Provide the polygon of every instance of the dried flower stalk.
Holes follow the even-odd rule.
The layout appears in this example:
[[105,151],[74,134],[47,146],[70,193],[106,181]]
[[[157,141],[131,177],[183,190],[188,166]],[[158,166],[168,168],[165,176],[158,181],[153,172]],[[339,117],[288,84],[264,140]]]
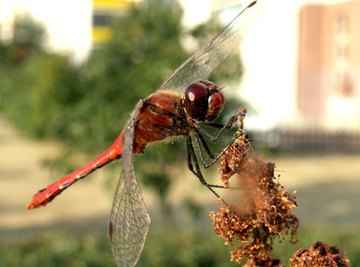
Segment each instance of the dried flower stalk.
[[[296,204],[294,195],[287,192],[274,176],[275,164],[264,162],[261,157],[255,154],[249,147],[250,143],[243,130],[243,115],[240,119],[240,128],[236,135],[236,139],[232,145],[226,151],[221,158],[221,180],[225,187],[230,187],[230,177],[236,177],[235,183],[237,188],[240,188],[241,196],[230,205],[223,200],[218,210],[209,213],[214,227],[215,233],[220,237],[224,239],[226,244],[233,245],[235,241],[240,241],[240,245],[231,251],[231,260],[240,263],[247,257],[246,266],[281,266],[280,261],[271,257],[272,244],[275,238],[289,234],[292,236],[292,242],[296,242],[296,234],[299,222],[296,216],[291,213]],[[239,114],[245,114],[245,110],[241,110]]]
[[[264,266],[282,266],[280,260],[271,258],[273,239],[290,234],[292,243],[297,242],[296,235],[299,223],[298,218],[291,213],[296,206],[295,196],[287,192],[274,175],[275,164],[266,162],[262,158],[249,148],[250,143],[243,131],[243,120],[246,112],[245,108],[239,111],[240,117],[240,126],[233,143],[222,156],[220,169],[221,179],[225,187],[230,187],[230,177],[236,176],[236,186],[241,194],[231,205],[221,199],[219,209],[209,213],[216,234],[225,240],[225,244],[235,246],[235,242],[241,243],[231,251],[230,259],[240,264],[246,259],[245,267]],[[349,260],[335,247],[330,246],[322,242],[317,242],[308,249],[298,249],[289,262],[291,267],[325,266],[330,267],[346,267],[350,266]]]

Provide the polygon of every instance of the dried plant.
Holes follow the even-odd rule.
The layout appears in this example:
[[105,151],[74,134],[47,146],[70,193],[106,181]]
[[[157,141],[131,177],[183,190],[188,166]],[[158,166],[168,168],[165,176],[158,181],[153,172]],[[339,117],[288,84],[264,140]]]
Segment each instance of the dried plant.
[[[245,266],[282,266],[279,259],[273,259],[271,255],[272,247],[273,243],[276,238],[283,238],[287,235],[291,236],[290,241],[293,243],[297,242],[297,231],[299,224],[299,219],[291,213],[296,206],[295,196],[286,191],[274,175],[275,167],[275,163],[266,162],[250,148],[250,143],[245,134],[243,128],[243,121],[246,110],[240,110],[240,126],[235,140],[222,156],[220,169],[221,179],[225,187],[236,188],[236,198],[228,203],[221,199],[219,209],[209,213],[216,234],[225,240],[225,244],[233,246],[230,257],[231,261],[235,261],[240,264],[246,260]],[[290,266],[321,266],[319,265],[295,265]]]
[[308,249],[304,249],[302,248],[297,250],[293,255],[289,262],[291,267],[299,267],[316,266],[339,267],[346,267],[350,266],[349,261],[339,250],[339,249],[333,246],[330,246],[325,243],[318,241]]

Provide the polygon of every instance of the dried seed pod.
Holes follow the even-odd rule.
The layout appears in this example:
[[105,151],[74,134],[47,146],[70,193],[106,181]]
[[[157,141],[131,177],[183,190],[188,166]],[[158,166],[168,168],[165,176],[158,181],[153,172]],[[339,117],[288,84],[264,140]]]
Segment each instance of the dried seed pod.
[[308,266],[333,267],[346,267],[350,266],[349,261],[339,250],[339,249],[333,246],[330,246],[324,242],[318,241],[308,249],[301,248],[296,251],[293,255],[289,262],[290,267],[304,267]]

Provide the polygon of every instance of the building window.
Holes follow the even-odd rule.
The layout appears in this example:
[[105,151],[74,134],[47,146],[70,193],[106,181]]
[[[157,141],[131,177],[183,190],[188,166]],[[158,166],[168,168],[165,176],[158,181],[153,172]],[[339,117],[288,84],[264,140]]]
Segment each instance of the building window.
[[93,27],[109,27],[111,22],[111,17],[109,15],[105,14],[94,14],[93,19]]

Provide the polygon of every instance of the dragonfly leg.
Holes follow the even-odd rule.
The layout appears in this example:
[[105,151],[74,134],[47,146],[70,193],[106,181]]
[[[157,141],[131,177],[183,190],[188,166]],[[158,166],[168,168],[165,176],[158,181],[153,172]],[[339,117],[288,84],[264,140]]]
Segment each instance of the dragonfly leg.
[[195,130],[194,133],[195,140],[197,147],[199,151],[200,156],[204,166],[207,164],[204,164],[205,160],[205,156],[202,149],[200,148],[202,148],[205,150],[207,157],[211,159],[212,160],[214,160],[216,157],[212,151],[211,150],[202,134]]
[[212,188],[220,188],[227,189],[225,186],[219,185],[210,184],[206,181],[201,172],[201,171],[192,142],[190,135],[187,139],[187,150],[188,158],[187,156],[188,162],[188,167],[193,174],[198,177],[199,181],[209,189],[216,197],[220,198],[219,194]]
[[[201,133],[195,131],[194,138],[195,136],[195,141],[197,146],[197,150],[200,156],[201,161],[205,169],[210,167],[217,162],[217,161],[227,150],[239,136],[237,133],[226,146],[216,155],[213,154],[207,144],[204,138],[201,134]],[[202,148],[202,146],[210,159],[210,163],[206,161],[206,157]]]
[[[220,132],[216,135],[216,139],[209,138],[210,134],[206,130],[199,127],[194,128],[194,134],[195,140],[197,147],[198,153],[200,156],[202,163],[205,168],[209,168],[220,158],[239,136],[239,134],[235,134],[235,135],[227,145],[223,148],[221,152],[216,155],[213,154],[206,141],[205,138],[208,138],[210,141],[215,142],[225,130],[229,129],[239,118],[240,125],[240,129],[242,129],[242,122],[245,115],[246,109],[241,109],[238,114],[231,117],[225,125],[217,123],[213,123],[209,122],[207,125],[218,128],[222,127],[221,128]],[[207,163],[206,157],[211,160]],[[207,154],[204,154],[203,148]]]
[[241,118],[240,121],[242,121],[242,118],[245,117],[246,111],[246,109],[240,109],[240,110],[236,115],[232,115],[227,121],[225,124],[223,124],[215,122],[205,122],[205,125],[217,128],[220,128],[219,132],[215,135],[213,135],[209,133],[204,129],[200,127],[196,127],[197,129],[201,134],[212,142],[215,142],[224,132],[232,127],[237,120],[239,120],[239,116]]

